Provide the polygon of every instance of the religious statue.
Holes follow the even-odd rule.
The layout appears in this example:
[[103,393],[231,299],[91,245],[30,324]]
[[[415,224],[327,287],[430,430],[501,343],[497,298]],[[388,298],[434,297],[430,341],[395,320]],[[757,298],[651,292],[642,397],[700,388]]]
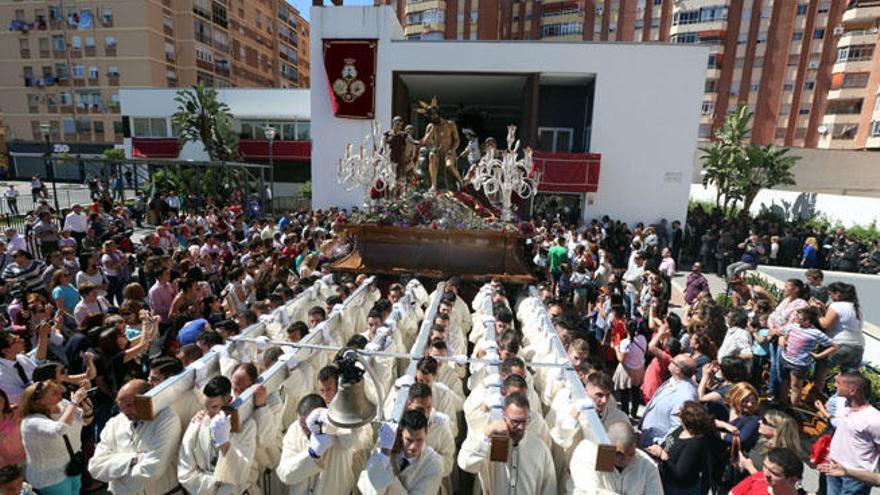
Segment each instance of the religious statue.
[[439,170],[442,163],[457,182],[460,188],[462,180],[456,166],[457,156],[457,150],[460,144],[460,140],[457,127],[455,123],[444,118],[440,115],[438,102],[435,95],[429,103],[419,101],[420,107],[417,112],[426,115],[429,122],[421,142],[428,150],[428,163],[431,182],[430,191],[436,191]]
[[403,118],[399,116],[395,116],[392,120],[392,125],[391,130],[385,132],[384,139],[390,151],[390,159],[395,168],[398,194],[402,193],[407,179],[409,160],[407,153],[408,149],[408,136],[404,130],[404,123]]
[[476,164],[479,162],[481,156],[479,140],[474,131],[465,127],[462,131],[462,133],[469,142],[459,156],[459,158],[466,158],[468,163],[467,171],[463,180],[464,182],[468,182],[473,176]]

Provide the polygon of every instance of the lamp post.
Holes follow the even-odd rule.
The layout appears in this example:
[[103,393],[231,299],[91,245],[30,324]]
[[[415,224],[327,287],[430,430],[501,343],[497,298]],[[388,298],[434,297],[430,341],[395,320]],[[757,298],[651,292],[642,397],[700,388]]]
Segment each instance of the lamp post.
[[51,157],[52,157],[53,147],[51,140],[51,126],[47,123],[41,123],[39,127],[47,147],[45,163],[47,173],[47,177],[52,183],[54,206],[56,212],[60,212],[58,201],[57,190],[55,178],[54,167]]
[[[270,125],[266,125],[264,128],[264,134],[268,142],[268,155],[270,168],[274,173],[273,152],[273,145],[276,134],[276,129]],[[273,181],[270,201],[271,203],[271,210],[273,214],[275,214],[274,201],[274,183]],[[260,175],[261,179],[260,187],[261,189],[261,197],[265,197],[264,191],[265,189],[263,178],[263,174],[262,171]]]

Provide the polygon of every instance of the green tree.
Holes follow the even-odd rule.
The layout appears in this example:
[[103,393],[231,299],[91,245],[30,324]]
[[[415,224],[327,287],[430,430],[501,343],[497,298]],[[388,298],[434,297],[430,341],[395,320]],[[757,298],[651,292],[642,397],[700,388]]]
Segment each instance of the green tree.
[[799,158],[788,155],[789,150],[768,145],[747,144],[750,122],[753,116],[746,105],[742,104],[728,116],[724,123],[716,132],[712,144],[701,149],[703,166],[703,185],[713,185],[716,189],[716,208],[720,208],[724,214],[731,215],[741,202],[742,212],[748,212],[759,191],[782,185],[794,185],[795,181],[791,170]]
[[237,137],[232,127],[233,120],[228,105],[218,100],[217,91],[212,88],[206,88],[202,82],[192,87],[179,91],[174,99],[178,104],[177,112],[172,116],[172,122],[179,135],[180,143],[193,142],[202,143],[211,161],[226,161],[238,159],[237,142]]

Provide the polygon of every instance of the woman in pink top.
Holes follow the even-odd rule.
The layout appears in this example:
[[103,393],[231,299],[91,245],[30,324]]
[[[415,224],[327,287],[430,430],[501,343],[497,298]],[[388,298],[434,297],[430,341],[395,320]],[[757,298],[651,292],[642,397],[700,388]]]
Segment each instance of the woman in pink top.
[[25,462],[26,458],[26,454],[23,446],[20,427],[21,420],[16,411],[12,409],[5,393],[0,389],[0,467],[4,467],[12,464],[21,464]]

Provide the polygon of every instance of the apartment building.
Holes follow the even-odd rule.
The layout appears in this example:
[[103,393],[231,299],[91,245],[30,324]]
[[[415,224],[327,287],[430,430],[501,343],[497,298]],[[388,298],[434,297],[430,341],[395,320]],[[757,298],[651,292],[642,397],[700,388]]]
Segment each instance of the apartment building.
[[[50,124],[52,142],[66,145],[72,154],[90,156],[121,142],[125,130],[120,113],[119,96],[120,87],[185,87],[201,82],[214,87],[295,87],[308,84],[309,27],[296,10],[283,0],[6,0],[0,4],[0,22],[8,28],[0,33],[0,109],[12,164],[19,165],[17,174],[39,172],[43,166],[39,154],[45,151],[39,124]],[[166,129],[156,129],[157,135],[170,132]]]
[[843,14],[840,25],[836,29],[839,40],[824,117],[819,128],[820,139],[818,144],[820,148],[855,149],[865,149],[880,150],[880,73],[880,6],[880,0],[851,1]]
[[[877,22],[880,0],[835,0],[376,0],[376,4],[392,4],[409,39],[509,39],[518,40],[700,43],[710,46],[704,99],[701,110],[699,137],[708,139],[730,110],[744,102],[755,112],[751,138],[755,143],[805,147],[860,148],[873,144],[877,127],[876,92],[878,84]],[[825,117],[829,106],[833,116]]]

